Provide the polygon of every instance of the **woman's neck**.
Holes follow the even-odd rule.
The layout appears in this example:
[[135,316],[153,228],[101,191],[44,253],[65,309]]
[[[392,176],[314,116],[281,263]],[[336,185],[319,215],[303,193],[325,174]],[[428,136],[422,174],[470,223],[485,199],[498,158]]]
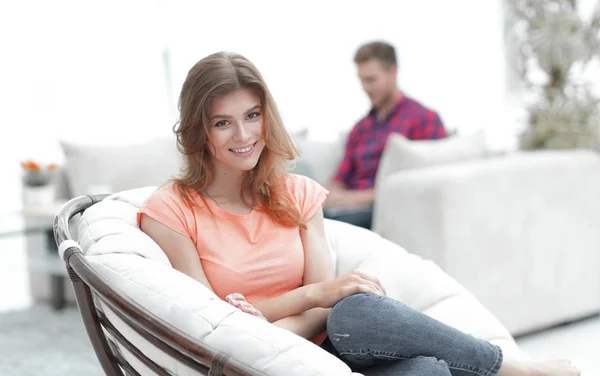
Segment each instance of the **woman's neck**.
[[234,172],[222,171],[215,171],[213,176],[214,178],[212,184],[205,189],[205,193],[210,198],[217,201],[233,204],[240,204],[242,201],[240,194],[244,178],[249,172],[238,171]]

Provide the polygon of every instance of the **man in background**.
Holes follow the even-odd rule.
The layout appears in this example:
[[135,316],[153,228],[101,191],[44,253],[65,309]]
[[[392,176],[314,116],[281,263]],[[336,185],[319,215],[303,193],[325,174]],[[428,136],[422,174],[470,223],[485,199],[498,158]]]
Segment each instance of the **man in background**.
[[371,229],[373,206],[375,195],[374,187],[376,174],[389,134],[398,133],[411,140],[438,139],[446,137],[446,130],[438,114],[405,95],[399,88],[397,82],[397,63],[395,48],[386,42],[373,42],[361,46],[355,54],[354,61],[357,65],[359,77],[365,92],[369,97],[372,105],[370,112],[354,126],[348,137],[343,159],[332,182],[328,186],[330,193],[325,210],[325,216]]

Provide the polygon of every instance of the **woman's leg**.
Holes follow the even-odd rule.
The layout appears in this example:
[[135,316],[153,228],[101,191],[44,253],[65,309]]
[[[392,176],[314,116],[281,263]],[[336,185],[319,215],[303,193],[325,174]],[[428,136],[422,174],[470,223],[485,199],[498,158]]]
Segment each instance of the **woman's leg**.
[[326,338],[321,347],[326,351],[345,362],[353,371],[360,372],[365,376],[452,376],[445,361],[430,357],[419,357],[411,359],[388,361],[383,361],[380,365],[364,368],[351,363],[339,354],[328,338]]
[[443,361],[428,357],[420,357],[401,361],[387,362],[363,371],[361,372],[366,376],[451,376],[448,365]]
[[388,362],[404,361],[420,357],[431,357],[445,361],[452,375],[469,376],[488,376],[497,375],[503,359],[500,348],[487,342],[473,337],[446,325],[399,302],[389,298],[370,294],[356,294],[342,300],[332,308],[327,323],[327,330],[330,341],[342,358],[350,364],[360,367],[384,366]]

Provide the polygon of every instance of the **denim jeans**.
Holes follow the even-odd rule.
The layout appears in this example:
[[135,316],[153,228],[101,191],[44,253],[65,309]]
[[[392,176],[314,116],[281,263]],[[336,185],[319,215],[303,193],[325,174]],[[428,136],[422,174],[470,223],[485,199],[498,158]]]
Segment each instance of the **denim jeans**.
[[367,376],[488,376],[497,375],[502,363],[503,357],[501,349],[497,346],[471,336],[444,324],[393,299],[371,294],[356,294],[343,299],[332,308],[327,320],[328,339],[323,343],[322,347],[348,364],[353,371],[360,372]]

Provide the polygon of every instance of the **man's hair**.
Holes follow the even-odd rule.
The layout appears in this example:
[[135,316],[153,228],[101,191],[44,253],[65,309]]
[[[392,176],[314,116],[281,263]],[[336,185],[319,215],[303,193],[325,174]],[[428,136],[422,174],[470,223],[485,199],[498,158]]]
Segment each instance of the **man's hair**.
[[382,63],[383,67],[387,69],[392,65],[397,65],[396,55],[395,48],[388,43],[380,41],[376,41],[374,42],[368,43],[361,46],[357,51],[354,58],[354,61],[357,65],[368,61],[372,59],[376,59]]

